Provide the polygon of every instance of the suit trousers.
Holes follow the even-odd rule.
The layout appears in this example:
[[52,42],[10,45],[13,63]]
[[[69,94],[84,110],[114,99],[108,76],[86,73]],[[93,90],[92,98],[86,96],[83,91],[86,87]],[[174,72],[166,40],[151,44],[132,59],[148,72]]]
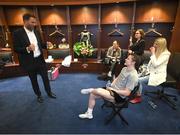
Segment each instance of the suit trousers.
[[38,84],[37,75],[39,74],[41,77],[42,78],[45,90],[48,93],[46,94],[50,94],[51,92],[50,84],[49,81],[47,71],[46,63],[42,61],[43,60],[39,57],[35,58],[34,59],[34,65],[31,66],[33,66],[32,69],[27,71],[29,77],[31,81],[31,82],[34,92],[37,96],[41,96],[41,92]]

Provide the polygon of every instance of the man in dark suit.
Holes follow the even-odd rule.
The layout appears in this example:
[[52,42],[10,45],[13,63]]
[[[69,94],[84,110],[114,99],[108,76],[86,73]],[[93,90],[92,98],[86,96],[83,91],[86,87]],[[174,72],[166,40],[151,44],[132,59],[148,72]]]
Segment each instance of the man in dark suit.
[[49,42],[47,42],[47,45],[42,43],[42,41],[39,32],[35,30],[36,22],[36,17],[33,15],[26,13],[28,14],[24,14],[23,17],[24,27],[17,30],[13,33],[13,40],[14,48],[15,52],[17,52],[20,64],[26,72],[27,72],[32,84],[33,89],[35,93],[37,96],[37,101],[41,103],[43,102],[43,98],[42,98],[37,79],[37,74],[40,74],[42,78],[44,85],[45,89],[47,93],[50,98],[56,98],[56,95],[51,92],[51,90],[47,73],[47,69],[45,61],[43,55],[42,49],[46,49]]

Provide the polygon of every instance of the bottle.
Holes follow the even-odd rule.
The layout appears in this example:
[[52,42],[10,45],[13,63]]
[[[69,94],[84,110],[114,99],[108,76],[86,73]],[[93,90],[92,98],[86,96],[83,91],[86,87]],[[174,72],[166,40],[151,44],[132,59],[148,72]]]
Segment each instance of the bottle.
[[157,106],[153,101],[149,100],[148,103],[154,110],[158,107]]

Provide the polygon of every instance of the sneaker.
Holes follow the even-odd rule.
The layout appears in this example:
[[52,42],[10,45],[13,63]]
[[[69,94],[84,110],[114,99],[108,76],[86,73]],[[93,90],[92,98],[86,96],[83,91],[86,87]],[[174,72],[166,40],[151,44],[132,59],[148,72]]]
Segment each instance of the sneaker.
[[89,88],[87,89],[83,89],[81,90],[81,94],[87,94],[91,93],[94,89],[93,88]]
[[108,72],[108,77],[112,77],[112,73],[110,72]]
[[79,114],[79,118],[84,119],[92,119],[93,117],[93,115],[88,113],[88,112],[83,113],[85,114]]
[[135,99],[130,100],[130,103],[134,104],[142,102],[142,100],[141,96],[138,96],[134,98]]

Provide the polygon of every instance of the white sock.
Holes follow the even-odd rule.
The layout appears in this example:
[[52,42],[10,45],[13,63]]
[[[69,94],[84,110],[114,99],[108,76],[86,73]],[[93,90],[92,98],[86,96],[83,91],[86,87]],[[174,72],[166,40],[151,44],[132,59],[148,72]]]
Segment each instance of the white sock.
[[88,108],[87,111],[88,114],[92,114],[93,110],[94,109]]

